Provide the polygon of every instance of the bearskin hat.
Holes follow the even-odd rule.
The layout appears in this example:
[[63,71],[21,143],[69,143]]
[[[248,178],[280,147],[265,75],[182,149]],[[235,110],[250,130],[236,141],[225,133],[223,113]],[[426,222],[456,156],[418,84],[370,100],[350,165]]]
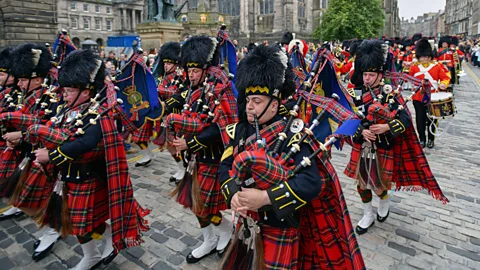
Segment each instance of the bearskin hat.
[[249,43],[247,47],[247,52],[249,53],[253,51],[257,46],[255,43]]
[[102,60],[90,50],[77,50],[70,53],[65,59],[59,71],[58,79],[60,87],[71,87],[78,88],[82,90],[87,89],[98,91],[103,88],[105,77],[105,66]]
[[362,42],[357,51],[355,62],[355,70],[359,70],[361,72],[382,72],[386,71],[386,60],[388,56],[388,45],[384,44],[381,40],[366,40]]
[[349,51],[351,56],[354,57],[358,50],[358,48],[363,41],[364,40],[355,40],[350,44],[350,48]]
[[294,38],[292,33],[290,32],[286,32],[282,35],[284,36],[282,38],[280,44],[285,45],[289,44]]
[[452,44],[452,41],[450,36],[443,36],[441,37],[440,37],[438,45],[440,49],[441,47],[442,49],[442,44],[446,42],[447,44],[448,42],[448,45]]
[[164,74],[164,68],[163,63],[171,63],[178,64],[178,63],[180,59],[180,52],[181,48],[180,43],[176,42],[166,42],[161,48],[159,53],[159,57],[158,74],[161,76],[165,75]]
[[50,53],[46,47],[42,45],[38,45],[31,43],[25,43],[17,47],[11,52],[12,56],[12,63],[16,63],[11,66],[11,73],[14,77],[19,78],[30,78],[39,77],[43,78],[47,76],[49,72],[52,67],[51,61],[52,57]]
[[458,46],[459,44],[459,40],[457,36],[453,36],[451,37],[451,41],[450,45],[453,45]]
[[409,46],[413,46],[414,44],[413,40],[409,38],[405,38],[402,42],[402,45],[404,48]]
[[350,40],[344,40],[342,43],[342,49],[347,49],[352,45],[350,44],[354,41]]
[[200,35],[196,36],[192,36],[186,41],[181,48],[180,57],[181,64],[186,70],[190,67],[200,68],[205,69],[209,66],[217,66],[220,58],[219,53],[218,42],[216,38],[210,37],[206,35]]
[[397,44],[401,44],[401,38],[399,37],[394,37],[394,43]]
[[0,72],[9,73],[10,73],[11,63],[12,65],[12,58],[11,60],[12,55],[11,53],[13,49],[13,48],[10,47],[6,47],[0,51]]
[[413,43],[414,43],[422,38],[423,35],[420,33],[415,33],[412,37],[411,39]]
[[417,43],[415,47],[415,53],[417,58],[424,56],[429,57],[434,57],[433,49],[431,46],[431,45],[427,39],[421,38]]
[[295,90],[295,86],[293,72],[287,56],[283,51],[278,48],[270,46],[260,45],[252,52],[247,55],[240,63],[237,70],[236,87],[239,93],[239,102],[244,102],[246,97],[250,95],[264,95],[274,97],[281,99],[289,97]]

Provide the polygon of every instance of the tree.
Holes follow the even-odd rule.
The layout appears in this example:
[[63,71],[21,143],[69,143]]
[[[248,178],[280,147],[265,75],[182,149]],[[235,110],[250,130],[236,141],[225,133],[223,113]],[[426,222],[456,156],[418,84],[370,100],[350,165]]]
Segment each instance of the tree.
[[357,38],[361,39],[374,37],[382,34],[385,22],[385,17],[382,0],[331,0],[327,11],[319,18],[319,24],[313,32],[313,36],[321,40],[343,40]]

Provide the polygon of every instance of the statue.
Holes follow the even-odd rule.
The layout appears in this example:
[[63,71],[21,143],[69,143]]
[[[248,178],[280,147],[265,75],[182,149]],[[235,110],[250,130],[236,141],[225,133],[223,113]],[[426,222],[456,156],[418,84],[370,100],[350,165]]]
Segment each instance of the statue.
[[149,0],[148,5],[148,18],[146,18],[150,21],[175,21],[176,19],[176,11],[174,8],[175,4],[175,0]]

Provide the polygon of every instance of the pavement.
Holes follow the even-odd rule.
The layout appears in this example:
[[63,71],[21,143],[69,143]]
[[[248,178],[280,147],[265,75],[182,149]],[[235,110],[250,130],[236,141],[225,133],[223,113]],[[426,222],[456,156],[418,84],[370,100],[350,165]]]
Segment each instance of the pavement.
[[[451,202],[445,205],[435,200],[426,192],[391,192],[391,210],[389,218],[383,223],[376,223],[366,234],[357,237],[368,269],[480,269],[480,125],[477,124],[480,105],[480,68],[464,65],[464,69],[467,75],[460,79],[461,84],[455,88],[456,105],[459,113],[452,119],[443,120],[439,123],[444,132],[436,141],[435,148],[426,150],[426,154],[433,172],[443,191]],[[133,270],[138,269],[216,269],[220,260],[213,255],[194,265],[185,264],[185,256],[202,242],[201,233],[195,217],[189,210],[184,209],[172,200],[167,194],[175,187],[167,180],[175,170],[175,162],[167,152],[157,152],[154,161],[146,168],[138,169],[133,166],[136,157],[130,155],[132,179],[137,200],[143,205],[153,210],[149,218],[151,229],[144,236],[145,241],[141,246],[122,251],[106,269],[112,270],[117,269]],[[50,270],[71,268],[81,259],[82,251],[75,238],[70,236],[55,243],[52,254],[38,262],[31,262],[32,244],[41,234],[32,220],[24,216],[19,218],[0,222],[0,269],[45,269]],[[332,161],[338,173],[346,199],[353,224],[356,225],[362,214],[361,204],[354,181],[344,176],[342,172],[348,162],[350,148],[346,146],[342,152],[334,151]],[[6,205],[0,205],[1,209]]]

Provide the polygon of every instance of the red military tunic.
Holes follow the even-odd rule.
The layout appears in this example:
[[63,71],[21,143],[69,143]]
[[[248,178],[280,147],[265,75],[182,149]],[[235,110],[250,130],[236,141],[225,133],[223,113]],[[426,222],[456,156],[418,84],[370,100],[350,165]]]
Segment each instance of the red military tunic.
[[449,68],[453,68],[455,60],[454,59],[453,52],[449,49],[448,48],[446,49],[441,48],[440,50],[439,48],[438,54],[437,61],[442,64],[447,66]]
[[[450,76],[448,72],[441,64],[435,62],[431,62],[424,65],[419,63],[415,63],[410,70],[409,74],[414,77],[422,79],[427,78],[432,84],[436,88],[434,89],[438,90],[438,85],[443,84],[448,87],[450,80]],[[423,91],[419,91],[413,96],[413,100],[422,101],[424,97],[425,93]]]

